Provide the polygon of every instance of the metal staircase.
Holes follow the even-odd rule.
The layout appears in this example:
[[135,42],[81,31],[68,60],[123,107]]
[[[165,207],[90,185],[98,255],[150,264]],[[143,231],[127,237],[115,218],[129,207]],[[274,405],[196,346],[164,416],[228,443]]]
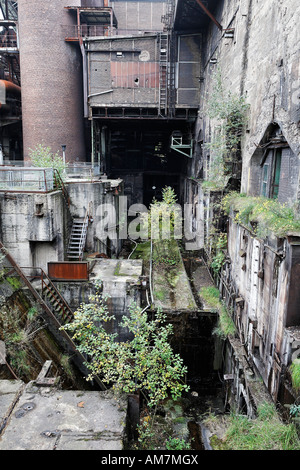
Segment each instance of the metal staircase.
[[62,325],[72,322],[74,318],[73,312],[65,300],[56,288],[48,276],[42,271],[41,275],[42,287],[42,297],[51,308],[54,314],[59,320]]
[[69,242],[67,253],[68,260],[76,260],[81,261],[82,259],[86,241],[89,217],[87,212],[83,219],[77,218],[73,219],[73,223],[71,232]]
[[[74,361],[86,376],[89,373],[86,367],[87,358],[80,353],[77,348],[72,339],[65,330],[60,329],[64,324],[72,322],[74,318],[74,314],[66,301],[56,288],[48,276],[41,268],[31,267],[20,267],[8,252],[0,241],[0,251],[4,256],[9,266],[10,272],[13,270],[20,280],[25,288],[31,293],[35,302],[40,305],[49,329],[53,334],[64,350],[71,354]],[[100,378],[96,376],[94,380],[102,390],[106,389]]]
[[89,209],[86,213],[84,218],[73,218],[70,211],[70,207],[71,203],[69,194],[67,189],[58,171],[55,168],[54,172],[54,176],[55,188],[61,190],[64,199],[68,217],[69,222],[68,237],[69,241],[67,251],[67,259],[71,261],[81,261],[83,258],[83,254],[85,246],[89,221]]
[[40,292],[41,297],[51,311],[59,322],[60,326],[61,325],[72,322],[74,318],[74,314],[69,305],[57,289],[51,280],[42,268],[36,267],[22,267],[18,269],[21,269],[23,273],[26,278],[30,282],[32,287]]

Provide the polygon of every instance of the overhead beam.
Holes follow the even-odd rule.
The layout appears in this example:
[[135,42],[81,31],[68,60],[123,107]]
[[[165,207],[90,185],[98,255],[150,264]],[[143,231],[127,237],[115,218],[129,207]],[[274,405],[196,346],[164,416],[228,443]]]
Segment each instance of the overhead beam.
[[211,19],[217,26],[221,31],[223,31],[223,27],[220,24],[212,14],[205,6],[201,0],[196,0],[199,5],[203,10]]

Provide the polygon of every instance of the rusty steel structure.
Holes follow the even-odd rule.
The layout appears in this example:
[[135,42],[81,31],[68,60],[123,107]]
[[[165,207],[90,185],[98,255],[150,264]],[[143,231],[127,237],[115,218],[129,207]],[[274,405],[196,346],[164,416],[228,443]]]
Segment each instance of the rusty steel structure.
[[[17,275],[21,282],[28,290],[41,309],[51,330],[65,350],[72,354],[73,360],[78,367],[87,375],[87,370],[85,365],[86,359],[78,349],[72,339],[65,330],[61,330],[61,327],[72,320],[74,316],[73,312],[68,304],[57,289],[47,274],[40,268],[24,267],[20,267],[14,259],[8,252],[0,240],[0,253],[5,256],[5,261],[13,272]],[[97,375],[94,379],[100,389],[105,390],[106,387]],[[40,286],[36,288],[33,284],[34,279],[40,281]]]
[[18,32],[18,6],[17,2],[8,0],[1,0],[0,5],[2,16],[0,20],[0,53],[2,74],[1,78],[5,78],[14,83],[20,86],[20,68],[19,55]]

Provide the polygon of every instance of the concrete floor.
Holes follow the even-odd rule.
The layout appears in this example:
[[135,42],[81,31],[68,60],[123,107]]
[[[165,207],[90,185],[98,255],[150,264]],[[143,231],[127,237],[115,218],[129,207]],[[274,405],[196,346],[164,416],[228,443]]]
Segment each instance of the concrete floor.
[[1,380],[0,385],[0,450],[123,450],[127,413],[127,401],[114,398],[110,391],[80,391],[60,390],[54,387],[37,386],[33,381],[26,385],[22,382],[17,380]]

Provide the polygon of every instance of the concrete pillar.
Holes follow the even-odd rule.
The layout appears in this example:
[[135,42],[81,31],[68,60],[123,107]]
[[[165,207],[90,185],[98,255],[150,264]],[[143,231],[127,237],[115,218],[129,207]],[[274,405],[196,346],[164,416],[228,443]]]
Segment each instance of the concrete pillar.
[[[80,49],[78,44],[66,42],[67,30],[71,30],[72,26],[76,24],[76,13],[63,9],[69,3],[65,0],[18,0],[20,48],[20,57],[22,100],[24,152],[24,159],[28,160],[29,149],[39,144],[50,146],[53,152],[59,151],[62,156],[62,145],[66,145],[66,161],[85,160],[83,109],[82,76],[82,62]],[[80,6],[80,0],[73,0],[71,5]]]

